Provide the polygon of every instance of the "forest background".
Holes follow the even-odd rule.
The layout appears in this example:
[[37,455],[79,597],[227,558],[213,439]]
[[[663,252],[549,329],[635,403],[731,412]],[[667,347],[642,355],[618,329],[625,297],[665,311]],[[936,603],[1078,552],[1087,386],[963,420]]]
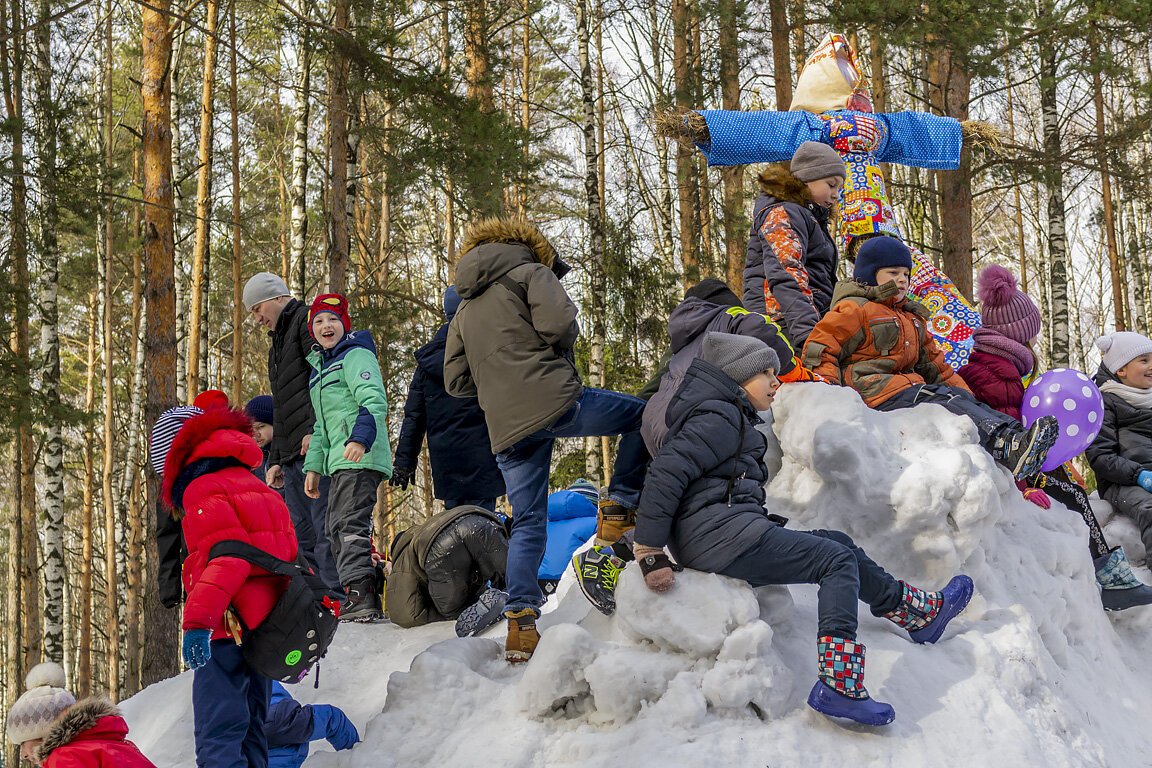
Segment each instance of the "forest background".
[[[155,586],[156,477],[146,465],[147,428],[161,411],[207,388],[222,388],[238,404],[267,390],[267,337],[239,306],[242,283],[257,270],[283,274],[297,298],[336,290],[349,294],[355,324],[375,337],[390,401],[389,436],[395,441],[416,350],[441,324],[440,296],[452,279],[457,242],[470,221],[496,213],[527,216],[540,224],[575,271],[565,284],[582,309],[578,366],[594,386],[633,392],[652,374],[666,340],[666,319],[686,286],[711,275],[740,286],[756,168],[707,169],[700,153],[655,134],[651,117],[673,108],[788,109],[796,73],[827,30],[848,34],[869,77],[877,112],[915,110],[985,121],[999,130],[1000,142],[964,151],[959,171],[884,167],[905,235],[972,296],[973,275],[988,262],[1010,265],[1043,311],[1042,365],[1088,368],[1094,336],[1118,327],[1148,333],[1152,309],[1150,157],[1152,113],[1152,4],[1147,0],[1009,0],[1005,2],[872,0],[818,4],[797,0],[430,0],[0,0],[0,155],[0,334],[0,531],[0,708],[6,711],[20,691],[25,670],[43,658],[64,662],[77,695],[100,691],[119,699],[178,671],[178,611],[160,607]],[[376,514],[378,543],[435,510],[426,455],[409,490],[382,487]],[[610,440],[592,439],[559,452],[552,479],[557,487],[581,475],[603,480],[612,455]]]

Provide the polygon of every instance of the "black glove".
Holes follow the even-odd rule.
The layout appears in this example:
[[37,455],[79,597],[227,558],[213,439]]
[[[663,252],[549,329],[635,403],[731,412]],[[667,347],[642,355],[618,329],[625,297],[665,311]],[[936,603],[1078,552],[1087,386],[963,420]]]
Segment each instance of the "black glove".
[[415,466],[406,467],[394,466],[389,481],[390,486],[398,487],[405,490],[411,482],[415,474],[416,468]]

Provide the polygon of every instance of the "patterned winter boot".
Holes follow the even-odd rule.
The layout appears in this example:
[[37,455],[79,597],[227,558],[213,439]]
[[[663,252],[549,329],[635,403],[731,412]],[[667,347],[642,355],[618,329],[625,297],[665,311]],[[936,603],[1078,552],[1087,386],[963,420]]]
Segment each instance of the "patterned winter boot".
[[506,611],[504,615],[508,620],[508,633],[506,641],[506,660],[515,663],[528,661],[538,644],[540,637],[535,624],[538,614],[531,607],[515,611]]
[[1016,479],[1028,478],[1040,471],[1049,450],[1059,436],[1059,426],[1054,416],[1043,416],[1038,419],[1028,428],[1002,428],[999,435],[993,439],[990,452],[996,461],[1010,470]]
[[1097,584],[1101,587],[1101,598],[1105,611],[1117,611],[1141,605],[1152,604],[1152,588],[1139,581],[1132,572],[1122,547],[1115,547],[1109,553],[1094,560]]
[[614,593],[619,575],[626,565],[625,561],[615,555],[612,548],[601,546],[595,546],[573,556],[572,562],[579,587],[587,599],[604,615],[610,615],[615,611],[616,605]]
[[606,498],[601,498],[598,504],[596,537],[594,543],[598,546],[609,546],[616,542],[628,531],[635,527],[636,521],[636,512],[618,503]]
[[830,717],[843,718],[866,725],[875,726],[886,725],[894,720],[894,710],[889,704],[877,701],[870,697],[863,683],[865,647],[851,640],[829,636],[818,637],[819,677],[808,697],[808,704],[815,710]]
[[941,591],[930,593],[901,581],[903,592],[900,604],[892,611],[882,616],[907,630],[912,640],[917,643],[935,643],[943,633],[950,621],[965,609],[972,596],[974,589],[972,580],[967,575],[957,575]]
[[340,613],[340,620],[346,622],[373,623],[383,621],[383,615],[381,595],[375,591],[375,576],[371,575],[358,580],[345,587],[347,596],[343,602]]

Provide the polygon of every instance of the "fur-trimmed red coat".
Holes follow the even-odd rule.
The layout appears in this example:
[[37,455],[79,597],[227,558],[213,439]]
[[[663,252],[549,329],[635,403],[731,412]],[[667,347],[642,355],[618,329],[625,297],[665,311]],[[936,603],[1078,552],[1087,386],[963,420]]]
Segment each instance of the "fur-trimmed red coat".
[[262,622],[286,588],[286,577],[273,576],[237,558],[223,557],[207,562],[208,553],[215,542],[232,539],[247,542],[283,560],[296,560],[297,542],[290,514],[281,497],[250,471],[263,462],[263,454],[251,436],[251,425],[246,416],[235,410],[214,408],[187,421],[177,434],[164,463],[162,497],[167,505],[184,511],[181,523],[188,550],[181,577],[187,594],[182,629],[204,628],[213,630],[213,639],[230,637],[223,616],[231,604],[250,628]]
[[127,737],[128,728],[118,709],[108,701],[96,698],[81,700],[68,709],[53,723],[38,750],[38,755],[44,768],[156,768]]

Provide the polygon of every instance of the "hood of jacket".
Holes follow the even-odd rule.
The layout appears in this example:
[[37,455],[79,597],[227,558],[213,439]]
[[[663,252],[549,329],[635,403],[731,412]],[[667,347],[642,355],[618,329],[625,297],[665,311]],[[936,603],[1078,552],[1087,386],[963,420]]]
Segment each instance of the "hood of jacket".
[[468,299],[480,294],[491,284],[519,264],[538,262],[550,268],[560,279],[570,268],[558,258],[556,251],[539,228],[524,219],[509,217],[494,217],[479,221],[466,232],[460,247],[461,256],[456,268],[455,287],[461,298]]
[[932,311],[907,294],[900,302],[892,301],[898,292],[893,283],[886,283],[880,286],[870,286],[851,280],[842,280],[837,283],[833,293],[832,306],[847,298],[855,298],[872,301],[915,314],[925,321],[931,321]]
[[813,202],[807,185],[791,174],[787,162],[769,164],[759,172],[757,179],[761,193],[772,199],[768,204],[776,202],[794,203],[808,210],[821,222],[828,222],[829,210]]
[[1120,382],[1119,378],[1101,362],[1099,365],[1097,370],[1093,377],[1093,381],[1098,387],[1110,381]]
[[675,308],[669,317],[668,330],[671,341],[671,349],[673,353],[679,352],[693,340],[706,331],[709,325],[716,316],[725,312],[729,308],[695,297],[688,297]]
[[43,761],[55,750],[70,743],[83,733],[96,729],[92,736],[98,736],[106,740],[122,741],[128,733],[128,728],[119,711],[110,701],[98,698],[89,698],[80,701],[69,708],[53,723],[39,748],[39,757]]
[[702,403],[712,400],[738,403],[743,411],[748,415],[753,423],[759,422],[759,417],[741,387],[718,367],[701,358],[696,358],[687,370],[680,386],[670,402],[666,414],[666,423],[670,427],[683,419]]
[[414,355],[417,365],[427,375],[436,381],[443,383],[443,370],[446,342],[448,334],[449,324],[445,322],[437,331],[428,343],[415,350]]
[[177,434],[166,458],[162,479],[161,498],[170,508],[173,504],[173,487],[183,469],[193,462],[207,458],[235,459],[249,467],[259,467],[263,461],[263,453],[254,440],[251,421],[241,410],[214,408],[188,420]]
[[[353,349],[358,348],[366,349],[375,357],[377,353],[377,348],[369,331],[363,330],[345,333],[331,350],[323,350],[318,343],[314,345],[308,357],[313,366],[317,368],[317,362],[322,361],[326,363],[340,358]],[[320,357],[314,357],[318,353]]]

